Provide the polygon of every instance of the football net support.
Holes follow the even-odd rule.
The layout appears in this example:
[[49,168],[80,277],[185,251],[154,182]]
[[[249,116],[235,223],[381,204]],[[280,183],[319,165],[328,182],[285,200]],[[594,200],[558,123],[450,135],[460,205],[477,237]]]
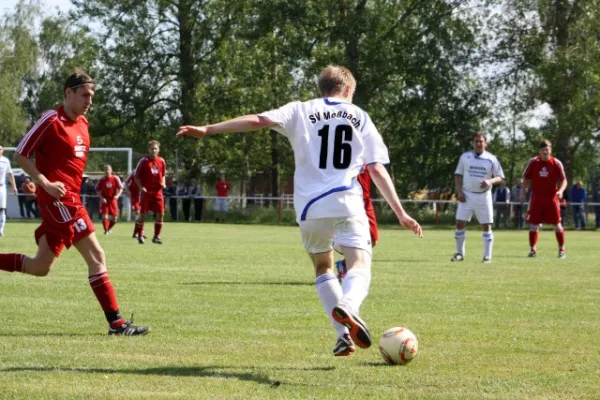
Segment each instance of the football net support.
[[[88,160],[84,174],[89,176],[103,172],[102,166],[106,164],[111,164],[116,175],[123,179],[123,184],[125,184],[124,180],[130,175],[133,170],[133,152],[132,148],[126,147],[115,147],[95,148],[93,147],[89,149]],[[5,155],[10,161],[16,179],[20,173],[20,169],[9,152],[14,152],[17,147],[4,147]],[[123,199],[123,207],[126,212],[126,220],[131,222],[131,203],[125,187],[122,197]],[[110,156],[106,154],[99,156],[94,154],[101,154],[103,153],[121,153],[123,156]],[[86,197],[96,197],[95,192],[91,195],[82,193],[82,202],[84,202]],[[14,211],[8,216],[18,216],[18,206],[14,206]],[[8,197],[9,203],[11,203],[12,191],[8,190]],[[13,207],[9,204],[6,210],[10,212]],[[18,203],[18,199],[14,199],[14,203]]]

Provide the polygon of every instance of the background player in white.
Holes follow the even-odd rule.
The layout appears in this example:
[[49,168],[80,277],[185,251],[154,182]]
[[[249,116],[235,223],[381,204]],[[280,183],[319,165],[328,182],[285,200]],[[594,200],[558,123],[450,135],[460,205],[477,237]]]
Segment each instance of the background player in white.
[[[383,165],[389,163],[388,151],[379,133],[366,112],[351,103],[356,85],[354,78],[348,69],[338,66],[328,66],[319,75],[318,86],[322,98],[301,102],[292,102],[280,108],[256,115],[248,115],[216,124],[203,126],[181,126],[177,135],[201,138],[211,134],[252,131],[271,127],[286,136],[292,145],[295,159],[294,202],[303,243],[314,264],[317,290],[322,304],[336,331],[338,339],[333,351],[335,356],[347,356],[355,350],[354,344],[365,349],[371,345],[371,338],[367,326],[357,313],[368,293],[371,277],[371,246],[368,220],[365,211],[361,187],[356,178],[365,163],[373,180],[403,226],[422,237],[421,226],[405,212],[399,200],[389,174]],[[331,268],[333,262],[332,241],[340,246],[347,264],[348,272],[341,286]]]
[[0,144],[0,237],[4,235],[4,227],[6,219],[7,195],[6,186],[7,176],[13,190],[13,194],[18,195],[16,183],[13,175],[11,166],[10,162],[7,158],[3,156],[3,148]]
[[492,228],[493,220],[493,207],[491,191],[492,186],[504,181],[504,175],[501,165],[494,155],[486,151],[487,143],[484,133],[478,132],[473,136],[473,150],[463,153],[460,158],[455,173],[455,184],[459,203],[456,215],[456,228],[455,232],[456,252],[450,261],[463,261],[465,254],[466,230],[466,223],[470,221],[474,212],[481,226],[484,248],[483,263],[490,263],[492,258],[493,236]]

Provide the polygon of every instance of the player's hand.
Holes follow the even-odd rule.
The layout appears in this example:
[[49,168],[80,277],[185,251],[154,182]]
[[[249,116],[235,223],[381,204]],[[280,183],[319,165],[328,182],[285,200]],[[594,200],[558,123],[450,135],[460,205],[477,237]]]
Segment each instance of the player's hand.
[[526,201],[526,195],[523,193],[521,193],[520,196],[520,202],[523,203]]
[[563,192],[559,190],[560,191],[556,191],[558,192],[556,193],[558,197],[558,199],[562,199],[563,197]]
[[491,185],[491,184],[490,180],[484,180],[480,182],[480,188],[482,189],[486,189],[490,187]]
[[399,221],[403,227],[412,231],[416,234],[421,238],[423,237],[423,232],[421,227],[418,222],[411,217],[407,215],[403,216],[403,217],[399,218]]
[[147,193],[148,192],[146,188],[144,186],[141,190],[142,193]]
[[57,199],[61,199],[66,193],[66,189],[63,183],[61,182],[51,182],[46,185],[43,189],[51,196]]
[[14,195],[18,195],[18,191],[17,188],[13,188],[13,193]]
[[178,137],[189,136],[201,139],[208,134],[207,130],[207,126],[194,126],[186,125],[180,127],[176,135]]
[[101,199],[102,204],[106,204],[107,202],[108,201],[104,198]]
[[457,198],[458,202],[465,202],[466,200],[465,196],[463,192],[461,192],[457,194]]

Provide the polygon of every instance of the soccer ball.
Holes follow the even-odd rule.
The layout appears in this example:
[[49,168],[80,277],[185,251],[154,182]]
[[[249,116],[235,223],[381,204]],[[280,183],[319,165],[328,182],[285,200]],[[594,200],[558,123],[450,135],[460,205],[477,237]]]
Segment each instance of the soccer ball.
[[380,353],[385,362],[390,365],[404,365],[410,362],[417,355],[418,349],[418,341],[416,337],[409,329],[401,327],[396,327],[386,330],[381,337],[379,344]]

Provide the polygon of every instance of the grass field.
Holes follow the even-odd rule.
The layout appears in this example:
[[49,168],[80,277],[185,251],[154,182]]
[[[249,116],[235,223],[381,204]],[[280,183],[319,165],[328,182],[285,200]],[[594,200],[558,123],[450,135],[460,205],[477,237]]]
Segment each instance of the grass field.
[[[475,230],[467,232],[467,259],[461,263],[449,263],[455,245],[452,230],[428,230],[420,241],[404,230],[384,229],[375,251],[371,292],[360,312],[376,335],[393,326],[408,326],[420,340],[419,356],[405,367],[385,366],[375,346],[367,350],[358,349],[352,357],[336,358],[330,353],[336,339],[317,297],[311,265],[302,248],[297,227],[199,224],[166,224],[163,235],[165,245],[139,245],[130,237],[132,224],[117,224],[113,236],[100,236],[108,258],[109,271],[125,315],[135,312],[136,323],[152,325],[153,330],[146,338],[107,337],[104,317],[87,283],[86,268],[75,250],[66,251],[46,279],[0,272],[0,399],[341,399],[400,399],[600,399],[600,299],[599,232],[567,232],[567,259],[558,261],[553,232],[541,232],[537,259],[527,259],[527,232],[497,231],[493,264],[481,265],[481,235]],[[0,252],[34,252],[33,224],[8,222],[5,238],[0,238]]]

